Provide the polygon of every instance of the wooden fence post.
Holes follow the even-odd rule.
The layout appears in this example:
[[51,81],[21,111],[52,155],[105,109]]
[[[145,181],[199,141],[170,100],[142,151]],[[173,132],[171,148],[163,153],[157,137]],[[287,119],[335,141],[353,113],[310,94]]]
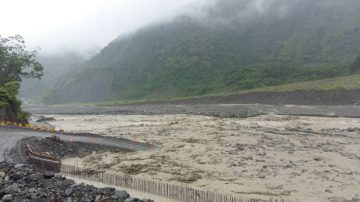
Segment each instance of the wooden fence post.
[[[128,176],[130,175],[118,175],[120,174],[102,172],[91,175],[83,172],[82,168],[74,165],[65,165],[61,164],[61,165],[55,168],[53,165],[52,168],[56,169],[65,174],[68,174],[81,177],[88,180],[94,180],[99,181],[106,184],[123,187],[125,188],[129,188],[149,193],[155,194],[174,199],[189,202],[252,202],[257,200],[243,197],[236,197],[232,195],[228,194],[222,194],[214,192],[204,191],[195,189],[191,187],[184,186],[179,184],[173,184],[161,181],[155,181],[157,180]],[[292,202],[292,200],[280,198],[275,198],[271,197],[268,202]],[[39,166],[40,165],[43,167],[50,167],[42,161],[37,161]],[[296,202],[300,202],[297,199]]]

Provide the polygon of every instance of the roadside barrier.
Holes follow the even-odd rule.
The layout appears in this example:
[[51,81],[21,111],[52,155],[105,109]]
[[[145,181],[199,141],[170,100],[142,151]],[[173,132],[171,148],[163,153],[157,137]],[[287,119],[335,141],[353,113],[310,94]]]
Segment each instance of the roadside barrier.
[[5,121],[0,121],[0,126],[17,126],[18,124],[13,122]]
[[[98,173],[90,172],[81,168],[77,166],[61,164],[60,169],[61,173],[67,174],[87,180],[101,182],[105,184],[117,186],[125,188],[134,189],[140,191],[158,195],[169,198],[182,201],[191,202],[257,202],[263,200],[249,198],[245,197],[241,197],[233,196],[229,194],[224,194],[195,189],[193,188],[178,184],[173,184],[165,182],[142,178],[129,176],[130,175],[123,175],[107,173],[102,172]],[[264,201],[275,202],[299,202],[299,200],[294,200],[279,198],[272,198]]]
[[24,129],[28,129],[33,130],[46,132],[57,133],[65,133],[63,129],[56,130],[55,127],[44,125],[35,124],[31,125],[32,124],[27,124],[11,122],[0,121],[0,126],[13,126]]

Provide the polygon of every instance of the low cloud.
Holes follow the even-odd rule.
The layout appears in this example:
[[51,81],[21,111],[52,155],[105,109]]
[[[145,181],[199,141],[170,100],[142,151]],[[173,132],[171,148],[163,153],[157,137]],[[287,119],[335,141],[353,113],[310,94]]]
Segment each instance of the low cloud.
[[40,47],[42,53],[51,53],[72,51],[83,52],[96,50],[101,48],[121,34],[131,32],[149,23],[165,18],[169,18],[177,13],[181,7],[195,0],[178,0],[174,1],[164,0],[93,0],[34,0],[30,1],[26,0],[2,0],[1,5],[0,19],[1,35],[4,36],[19,34],[23,36],[28,44],[29,48]]

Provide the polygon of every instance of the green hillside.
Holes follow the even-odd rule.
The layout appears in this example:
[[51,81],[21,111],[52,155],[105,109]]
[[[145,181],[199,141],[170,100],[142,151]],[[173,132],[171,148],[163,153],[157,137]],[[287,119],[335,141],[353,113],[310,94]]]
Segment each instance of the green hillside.
[[320,0],[316,1],[308,0],[278,0],[266,1],[244,0],[220,0],[214,5],[205,7],[200,15],[183,14],[171,21],[149,26],[141,29],[128,36],[119,38],[113,41],[97,55],[81,65],[74,71],[70,72],[60,80],[56,88],[43,100],[48,103],[57,103],[112,100],[160,99],[204,95],[224,92],[244,90],[304,81],[336,77],[350,74],[350,64],[360,53],[360,0]]
[[302,82],[293,83],[280,85],[278,86],[273,86],[261,88],[251,89],[253,90],[242,91],[242,93],[253,92],[280,92],[303,91],[317,91],[340,90],[355,90],[360,89],[360,74],[357,74],[349,76],[339,77],[328,79],[319,80]]
[[360,90],[360,74],[354,74],[356,75],[338,77],[334,78],[310,81],[299,82],[267,87],[257,88],[252,89],[248,90],[243,90],[232,92],[225,92],[209,94],[200,96],[178,97],[170,99],[155,98],[151,99],[141,100],[113,100],[97,102],[88,102],[78,103],[82,106],[87,105],[91,106],[95,105],[100,106],[110,106],[128,104],[137,104],[151,102],[177,101],[193,99],[199,99],[215,97],[225,97],[233,95],[240,95],[250,93],[282,92],[307,91],[315,92],[316,91],[333,91],[340,90],[338,91],[347,90]]

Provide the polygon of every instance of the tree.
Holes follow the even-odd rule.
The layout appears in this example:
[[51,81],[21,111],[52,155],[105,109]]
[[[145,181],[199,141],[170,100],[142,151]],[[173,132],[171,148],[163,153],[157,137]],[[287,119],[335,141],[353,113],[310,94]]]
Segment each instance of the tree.
[[352,64],[351,62],[350,69],[351,73],[360,73],[360,54],[353,62]]
[[6,108],[6,112],[5,117],[0,117],[0,119],[19,122],[27,123],[27,117],[30,115],[21,111],[21,102],[16,98],[20,86],[19,84],[23,78],[36,78],[40,79],[43,74],[43,67],[35,58],[38,51],[27,51],[26,48],[25,43],[22,37],[18,35],[12,37],[6,38],[2,38],[0,35],[0,108]]
[[13,81],[17,82],[21,82],[23,78],[36,78],[40,79],[43,74],[43,66],[35,59],[37,52],[36,50],[31,51],[27,51],[26,48],[25,43],[22,37],[18,35],[6,38],[0,37],[0,86],[4,86],[7,83]]

